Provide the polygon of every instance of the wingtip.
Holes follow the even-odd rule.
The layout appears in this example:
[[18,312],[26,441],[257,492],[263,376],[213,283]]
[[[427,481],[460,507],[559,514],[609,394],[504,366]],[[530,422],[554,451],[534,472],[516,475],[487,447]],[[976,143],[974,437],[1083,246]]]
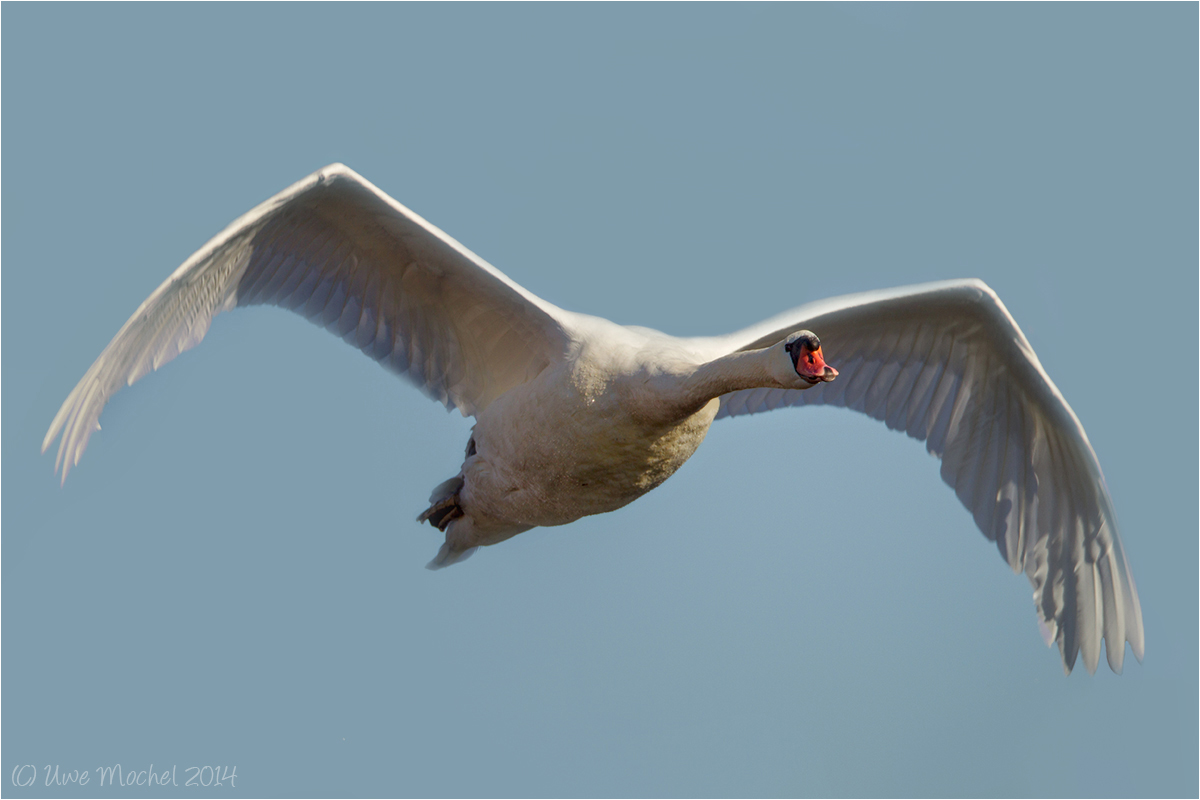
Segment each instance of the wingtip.
[[1124,642],[1122,642],[1120,648],[1110,647],[1107,640],[1105,644],[1108,664],[1112,672],[1117,675],[1121,675],[1123,670]]
[[41,447],[41,453],[45,453],[51,445],[63,430],[64,412],[60,409],[48,429],[43,439]]
[[1048,648],[1055,642],[1055,631],[1053,631],[1039,613],[1037,617],[1037,622],[1040,634],[1046,647]]

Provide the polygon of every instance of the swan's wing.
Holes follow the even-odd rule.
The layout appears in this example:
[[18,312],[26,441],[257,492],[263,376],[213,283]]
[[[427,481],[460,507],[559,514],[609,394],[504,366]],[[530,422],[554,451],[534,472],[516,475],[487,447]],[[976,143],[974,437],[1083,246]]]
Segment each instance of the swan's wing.
[[861,411],[925,443],[928,451],[942,459],[941,474],[1014,570],[1024,570],[1033,586],[1035,602],[1046,643],[1057,640],[1067,673],[1081,650],[1089,672],[1097,668],[1101,638],[1107,640],[1107,659],[1113,671],[1120,672],[1127,640],[1140,661],[1145,642],[1137,592],[1118,533],[1114,511],[1098,461],[1078,419],[1042,367],[1024,335],[994,292],[979,280],[927,284],[835,298],[810,304],[728,337],[702,341],[708,350],[756,349],[774,344],[797,329],[810,329],[820,337],[826,360],[841,372],[836,380],[805,391],[753,389],[722,396],[719,417],[759,412],[791,405],[835,405]]
[[80,380],[55,417],[44,440],[43,451],[62,433],[56,464],[63,476],[78,462],[110,396],[201,341],[214,315],[235,306],[268,303],[291,309],[326,328],[391,369],[406,375],[429,395],[468,414],[477,413],[505,391],[528,380],[565,352],[567,341],[556,308],[533,295],[343,165],[336,164],[312,174],[240,217],[191,257],[139,307]]

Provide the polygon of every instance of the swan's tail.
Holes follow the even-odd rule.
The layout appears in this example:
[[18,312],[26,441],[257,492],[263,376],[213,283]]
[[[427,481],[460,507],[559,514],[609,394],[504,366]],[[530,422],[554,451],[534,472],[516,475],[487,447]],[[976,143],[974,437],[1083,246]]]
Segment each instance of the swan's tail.
[[[432,504],[417,518],[418,522],[428,522],[444,533],[454,521],[461,519],[465,515],[459,500],[459,493],[465,483],[461,474],[442,483],[432,491],[429,502]],[[433,560],[426,565],[429,570],[436,570],[466,560],[478,547],[456,548],[452,547],[449,541],[452,537],[448,534],[447,539]]]
[[425,567],[430,570],[437,570],[467,560],[479,547],[470,547],[462,550],[458,550],[451,548],[450,544],[447,542],[443,544],[438,553]]
[[[476,528],[477,521],[466,515],[461,503],[460,494],[465,484],[462,473],[444,482],[434,489],[429,498],[430,506],[417,518],[418,522],[428,522],[446,534],[446,540],[435,557],[427,565],[427,569],[436,570],[467,560],[479,547],[498,543],[534,526],[488,521],[481,530]],[[474,438],[468,443],[467,458],[475,455]]]

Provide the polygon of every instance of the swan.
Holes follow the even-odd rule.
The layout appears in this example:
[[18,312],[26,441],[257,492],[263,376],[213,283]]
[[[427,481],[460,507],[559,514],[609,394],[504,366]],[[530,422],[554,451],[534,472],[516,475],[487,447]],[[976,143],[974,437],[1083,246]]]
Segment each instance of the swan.
[[863,412],[920,441],[941,461],[941,474],[1015,573],[1024,571],[1032,585],[1038,624],[1047,645],[1056,642],[1068,675],[1081,651],[1089,673],[1097,668],[1102,638],[1111,670],[1122,670],[1126,640],[1140,662],[1144,643],[1140,604],[1100,466],[1081,425],[997,295],[980,280],[952,280],[850,295],[812,302],[730,335],[687,339],[561,309],[535,296],[342,164],[333,164],[308,176],[237,219],[181,265],[132,315],[70,393],[49,426],[42,452],[61,434],[55,465],[63,480],[79,461],[109,397],[202,341],[215,314],[240,306],[270,303],[294,310],[339,336],[447,406],[475,419],[460,473],[437,486],[419,519],[446,534],[430,568],[442,568],[535,526],[555,526],[622,507],[664,482],[696,451],[713,420],[792,406],[835,405]]

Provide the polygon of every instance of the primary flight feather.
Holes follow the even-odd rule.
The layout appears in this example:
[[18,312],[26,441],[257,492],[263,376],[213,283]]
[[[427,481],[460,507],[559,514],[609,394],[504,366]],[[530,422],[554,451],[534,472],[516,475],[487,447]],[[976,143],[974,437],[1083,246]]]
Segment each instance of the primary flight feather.
[[1121,671],[1126,640],[1140,661],[1144,648],[1140,605],[1099,464],[1081,425],[995,293],[979,280],[948,281],[839,297],[811,303],[744,330],[720,337],[680,338],[560,309],[530,293],[342,164],[310,175],[236,220],[189,259],[137,309],[72,391],[50,425],[42,450],[61,434],[56,464],[64,480],[83,452],[111,395],[202,340],[215,314],[239,306],[266,303],[289,308],[330,330],[443,403],[477,419],[460,474],[436,487],[421,519],[445,531],[445,541],[430,568],[444,567],[534,526],[559,525],[624,506],[664,481],[694,453],[714,419],[792,406],[826,403],[862,411],[919,440],[942,461],[941,474],[1013,570],[1027,573],[1045,641],[1057,643],[1067,673],[1081,652],[1088,671],[1095,671],[1103,639],[1111,669]]

